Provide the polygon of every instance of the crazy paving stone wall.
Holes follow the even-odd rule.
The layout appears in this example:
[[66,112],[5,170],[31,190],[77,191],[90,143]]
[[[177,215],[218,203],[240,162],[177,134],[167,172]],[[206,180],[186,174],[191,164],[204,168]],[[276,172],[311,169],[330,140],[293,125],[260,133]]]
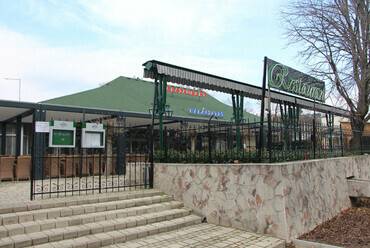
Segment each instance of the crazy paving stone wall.
[[185,205],[198,213],[207,217],[208,222],[242,229],[258,233],[264,233],[288,240],[295,238],[334,216],[341,211],[350,207],[346,178],[350,176],[360,179],[370,180],[370,156],[363,156],[292,162],[288,163],[270,164],[155,164],[154,187],[162,190],[166,193],[174,195],[175,199],[183,201]]

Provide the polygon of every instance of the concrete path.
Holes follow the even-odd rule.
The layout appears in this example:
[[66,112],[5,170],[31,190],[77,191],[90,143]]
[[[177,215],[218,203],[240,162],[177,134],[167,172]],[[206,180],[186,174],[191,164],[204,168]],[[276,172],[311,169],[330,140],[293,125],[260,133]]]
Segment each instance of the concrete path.
[[272,237],[263,236],[256,234],[235,229],[223,227],[207,223],[206,223],[196,225],[183,228],[179,230],[169,232],[150,236],[145,238],[135,240],[124,243],[108,246],[112,248],[123,247],[131,248],[142,247],[140,248],[149,247],[157,248],[162,247],[170,248],[195,247],[211,247],[215,248],[222,247],[251,247],[249,248],[285,247],[285,243],[283,240]]
[[[252,233],[231,228],[223,227],[207,223],[203,223],[184,227],[180,229],[152,235],[143,238],[131,240],[126,239],[126,242],[108,246],[111,247],[166,247],[170,248],[187,247],[248,247],[260,248],[285,247],[285,243],[283,240]],[[0,204],[1,208],[19,206],[33,204],[40,204],[61,201],[63,197],[50,199],[30,201],[30,181],[20,181],[18,182],[0,182]],[[88,196],[74,196],[71,198],[85,198]],[[94,197],[102,197],[102,194],[95,194]],[[113,193],[104,193],[107,194],[117,194],[117,192]]]

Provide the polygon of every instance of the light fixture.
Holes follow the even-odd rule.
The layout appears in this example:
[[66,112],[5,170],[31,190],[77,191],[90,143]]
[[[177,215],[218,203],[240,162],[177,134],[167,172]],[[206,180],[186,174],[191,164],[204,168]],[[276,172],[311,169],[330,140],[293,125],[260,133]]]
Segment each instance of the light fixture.
[[231,123],[234,124],[235,124],[235,118],[233,116],[231,119]]
[[168,108],[165,110],[165,113],[166,117],[171,117],[173,114],[173,110],[172,110]]
[[149,108],[148,110],[150,115],[154,114],[153,113],[153,108]]

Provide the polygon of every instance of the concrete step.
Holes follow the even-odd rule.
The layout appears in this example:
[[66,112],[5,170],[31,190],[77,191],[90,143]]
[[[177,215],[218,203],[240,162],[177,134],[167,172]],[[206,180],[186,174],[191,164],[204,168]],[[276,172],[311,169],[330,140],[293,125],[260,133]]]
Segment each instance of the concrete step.
[[[180,207],[182,207],[182,203],[175,201],[165,202],[135,207],[131,207],[120,209],[113,210],[88,213],[86,212],[82,214],[65,217],[46,219],[42,220],[30,221],[18,224],[11,224],[0,226],[0,238],[9,237],[14,235],[23,234],[28,234],[36,232],[72,226],[80,225],[102,221],[111,220],[119,218],[134,216],[150,213],[153,213]],[[163,197],[162,200],[167,198]]]
[[50,198],[39,200],[25,204],[23,203],[13,204],[15,203],[3,204],[0,207],[0,214],[4,214],[21,212],[28,211],[61,207],[68,206],[73,206],[85,204],[97,203],[117,201],[131,199],[146,197],[154,196],[163,195],[163,192],[158,190],[152,189],[145,189],[147,190],[142,190],[124,191],[114,192],[107,194],[81,195],[72,196],[56,198]]
[[[83,201],[76,201],[80,205],[75,205],[60,207],[50,206],[50,208],[44,209],[24,211],[19,211],[11,213],[0,214],[0,226],[41,220],[52,219],[91,213],[108,211],[112,210],[121,209],[137,206],[147,205],[155,203],[167,202],[172,200],[173,196],[163,195],[156,195],[124,200],[118,200],[99,202],[95,203],[86,199]],[[62,203],[76,203],[75,201],[66,201]],[[91,198],[99,200],[101,198]]]
[[[181,209],[173,209],[171,210],[167,210],[160,213],[152,213],[144,215],[128,217],[114,220],[103,221],[95,223],[91,223],[87,224],[37,232],[29,234],[22,234],[0,239],[0,247],[25,247],[34,245],[55,243],[53,244],[61,243],[66,244],[70,243],[75,245],[74,239],[80,238],[98,240],[96,238],[106,237],[102,234],[110,234],[119,231],[120,235],[114,243],[122,242],[136,238],[141,238],[153,234],[169,231],[197,223],[201,223],[201,219],[199,216],[189,215],[190,211]],[[99,241],[104,243],[101,245],[108,245],[113,243],[105,243],[105,238],[104,238]]]
[[[188,226],[201,223],[201,217],[193,215],[188,216],[176,219],[154,223],[143,226],[134,227],[98,233],[69,239],[60,241],[51,242],[35,246],[39,248],[44,247],[99,247],[111,245],[133,240],[136,239],[145,237],[156,234],[170,231],[175,230]],[[27,245],[29,245],[32,243],[28,240]]]
[[192,215],[190,209],[184,208],[182,202],[174,201],[172,197],[155,190],[143,190],[141,191],[124,192],[101,195],[92,195],[59,199],[48,199],[35,203],[33,202],[21,208],[16,206],[12,208],[2,207],[0,217],[0,247],[15,247],[38,246],[44,245],[48,247],[59,246],[69,246],[94,247],[118,243],[176,229],[197,223],[201,223],[201,217]]

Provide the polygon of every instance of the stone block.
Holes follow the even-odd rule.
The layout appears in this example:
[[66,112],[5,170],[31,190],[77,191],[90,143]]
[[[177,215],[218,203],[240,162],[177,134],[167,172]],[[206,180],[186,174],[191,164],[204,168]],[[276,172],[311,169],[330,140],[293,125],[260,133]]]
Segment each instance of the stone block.
[[87,214],[89,215],[84,215],[82,219],[82,224],[85,224],[94,222],[94,218],[93,215],[91,215]]
[[89,236],[89,241],[87,241],[87,247],[90,248],[97,248],[101,247],[101,241],[98,239],[92,236],[90,238]]
[[40,229],[40,224],[35,222],[25,222],[27,223],[22,223],[22,225],[24,228],[26,234],[37,232],[38,232],[42,229]]
[[118,218],[123,218],[128,216],[127,210],[125,209],[121,210],[120,210],[116,212],[117,219]]
[[100,240],[101,244],[101,246],[105,246],[113,244],[113,237],[105,233],[97,233],[99,234],[94,234],[93,236],[98,239]]
[[59,218],[61,214],[61,209],[50,209],[47,214],[47,218],[50,219],[55,218]]
[[116,209],[122,209],[126,208],[126,202],[124,201],[119,201],[121,202],[117,202],[116,205]]
[[19,223],[18,222],[18,215],[13,213],[8,213],[10,214],[6,214],[2,215],[2,225],[6,225]]
[[131,199],[132,200],[126,200],[126,208],[135,207],[135,201]]
[[109,203],[106,205],[106,209],[107,211],[116,210],[116,203],[112,202],[114,203]]
[[33,203],[28,205],[27,206],[28,211],[38,210],[41,209],[41,204],[37,203]]
[[85,207],[77,206],[72,206],[70,207],[72,210],[72,215],[80,215],[84,214],[85,209],[83,208]]
[[48,211],[49,210],[36,210],[38,211],[33,211],[33,218],[35,221],[40,220],[42,220],[47,219]]
[[84,209],[85,214],[94,213],[95,211],[95,206],[94,206],[88,205],[90,206],[84,206],[84,208],[85,210]]
[[103,221],[99,223],[103,228],[103,232],[106,232],[113,231],[115,226],[113,222],[109,221]]
[[49,241],[47,242],[54,242],[58,241],[63,240],[63,237],[65,230],[64,228],[59,228],[61,229],[49,230],[42,232],[45,233],[47,236],[48,234],[48,239]]
[[98,204],[95,206],[96,212],[101,212],[106,211],[106,205],[100,204]]
[[116,217],[117,217],[115,212],[107,212],[105,215],[105,219],[108,220],[116,219]]
[[146,218],[141,216],[137,216],[135,217],[136,221],[136,225],[138,226],[141,226],[147,224]]
[[113,237],[113,243],[115,244],[122,243],[126,241],[126,236],[120,232],[118,231],[114,231],[110,232],[107,234]]
[[76,199],[70,199],[64,203],[67,203],[64,205],[69,206],[76,206],[78,204],[78,200]]
[[14,248],[14,242],[11,238],[7,237],[6,238],[0,239],[0,247],[5,248]]
[[94,221],[96,222],[105,221],[106,219],[105,215],[101,214],[102,215],[94,215]]
[[8,231],[4,226],[0,226],[0,239],[7,237],[8,237]]
[[74,241],[73,248],[85,248],[87,247],[87,243],[90,239],[86,237],[79,237],[72,240]]
[[90,228],[91,235],[92,234],[99,233],[103,232],[103,228],[102,225],[101,225],[98,223],[91,223],[84,225],[87,226],[89,228]]
[[54,207],[54,203],[52,202],[43,202],[41,205],[41,209],[49,209]]
[[10,225],[6,225],[5,227],[8,231],[8,236],[12,236],[20,234],[24,234],[25,233],[24,230],[24,226],[20,224],[14,224]]
[[14,243],[14,247],[16,248],[21,247],[31,246],[32,244],[32,240],[28,235],[25,234],[21,235],[17,235],[10,238],[12,239]]
[[33,213],[29,212],[19,212],[21,213],[17,213],[18,217],[19,224],[20,223],[27,222],[35,220],[33,218]]
[[32,233],[27,235],[32,239],[32,245],[37,245],[45,243],[49,242],[48,241],[48,235],[42,232],[38,232],[36,233]]
[[51,220],[41,220],[36,222],[40,224],[40,228],[43,232],[45,230],[54,229],[55,227],[55,221]]
[[69,221],[68,219],[60,218],[56,221],[55,226],[55,228],[63,228],[69,226]]
[[72,216],[72,209],[68,207],[69,208],[64,208],[61,210],[60,217],[63,217]]
[[129,217],[125,219],[126,227],[126,228],[135,227],[136,227],[136,221],[135,217]]
[[79,230],[77,230],[77,236],[80,237],[90,235],[90,228],[85,225],[81,225],[80,227],[79,225]]
[[73,227],[68,227],[64,228],[63,235],[63,239],[69,239],[76,238],[78,236],[78,232],[79,228],[75,226],[71,226]]

